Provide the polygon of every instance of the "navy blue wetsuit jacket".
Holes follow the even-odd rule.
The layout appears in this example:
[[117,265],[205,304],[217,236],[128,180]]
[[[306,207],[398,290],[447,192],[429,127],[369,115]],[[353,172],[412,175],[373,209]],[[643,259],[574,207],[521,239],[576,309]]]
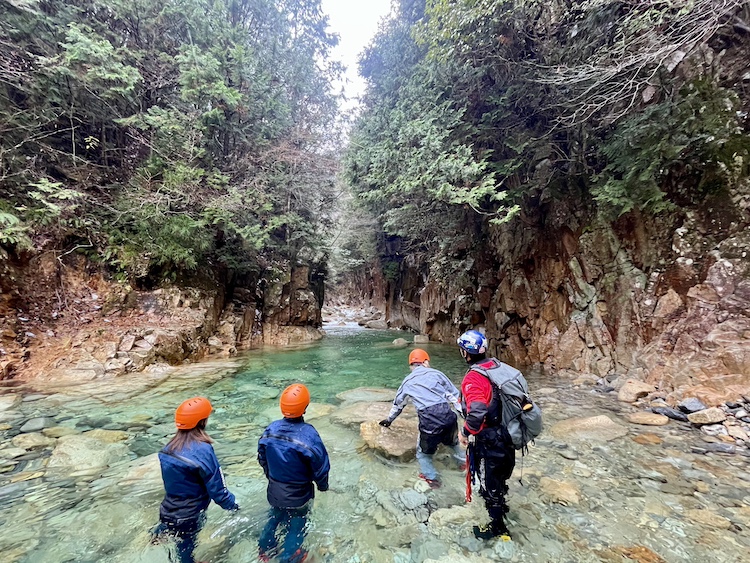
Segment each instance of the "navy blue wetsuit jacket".
[[211,444],[203,442],[194,442],[177,452],[169,452],[164,449],[158,453],[166,495],[160,507],[160,517],[162,521],[175,524],[180,524],[196,518],[206,509],[212,499],[223,508],[229,510],[237,507],[234,495],[227,489],[219,463]]
[[260,438],[258,448],[258,460],[269,482],[267,490],[267,498],[270,505],[277,508],[297,508],[302,506],[314,497],[313,482],[317,484],[318,490],[325,492],[328,488],[328,479],[330,464],[326,449],[316,429],[301,418],[276,420],[268,426]]

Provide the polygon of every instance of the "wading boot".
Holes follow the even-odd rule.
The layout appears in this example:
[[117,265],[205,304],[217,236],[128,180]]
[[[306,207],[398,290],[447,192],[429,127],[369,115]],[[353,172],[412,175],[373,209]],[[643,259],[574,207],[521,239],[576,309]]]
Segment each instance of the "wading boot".
[[427,478],[424,474],[420,473],[419,478],[425,481],[429,485],[432,490],[437,489],[441,487],[441,483],[439,479],[438,478],[432,479]]
[[477,539],[488,540],[496,537],[507,536],[508,541],[510,538],[510,532],[503,520],[493,520],[488,524],[480,526],[473,526],[473,533]]

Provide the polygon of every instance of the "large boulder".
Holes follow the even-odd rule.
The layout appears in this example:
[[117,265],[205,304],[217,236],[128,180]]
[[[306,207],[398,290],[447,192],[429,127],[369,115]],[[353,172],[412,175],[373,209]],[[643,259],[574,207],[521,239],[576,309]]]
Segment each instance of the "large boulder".
[[113,463],[125,459],[129,453],[128,447],[121,442],[109,443],[92,436],[80,435],[61,436],[50,458],[48,467],[65,467],[75,470],[83,470],[106,467]]
[[144,340],[154,347],[156,356],[165,360],[171,364],[175,364],[179,363],[189,355],[190,350],[185,340],[185,333],[174,330],[155,329],[154,331],[144,337]]
[[[390,402],[358,402],[354,403],[348,403],[331,415],[332,420],[341,425],[356,428],[362,423],[366,421],[380,421],[388,416],[392,406]],[[416,421],[416,411],[410,403],[404,410],[394,424],[398,422],[402,423],[410,419]]]
[[142,485],[148,488],[156,487],[161,484],[161,474],[160,463],[158,457],[158,453],[154,453],[147,456],[142,457],[132,462],[118,484],[121,486],[132,485]]
[[701,425],[708,425],[722,422],[727,419],[726,413],[717,407],[713,407],[708,409],[703,410],[688,414],[688,419],[691,423]]
[[403,419],[400,417],[388,428],[380,426],[377,420],[370,420],[360,423],[360,434],[366,445],[371,449],[387,457],[397,459],[401,461],[409,461],[415,457],[418,432],[418,421],[414,418],[407,418]]
[[624,402],[634,402],[639,398],[644,397],[655,390],[655,386],[633,379],[627,379],[618,392],[618,400]]

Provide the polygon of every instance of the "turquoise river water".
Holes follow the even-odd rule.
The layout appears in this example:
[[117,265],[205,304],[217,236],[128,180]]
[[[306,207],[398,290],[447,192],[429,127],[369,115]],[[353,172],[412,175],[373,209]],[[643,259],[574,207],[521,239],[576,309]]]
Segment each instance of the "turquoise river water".
[[[355,388],[396,388],[406,373],[408,349],[396,348],[390,342],[404,333],[343,327],[329,330],[324,340],[297,348],[256,350],[231,360],[213,361],[69,386],[3,383],[0,393],[0,561],[24,563],[167,562],[167,549],[149,542],[149,530],[156,524],[163,491],[155,454],[173,434],[173,411],[182,400],[199,394],[209,397],[215,408],[208,427],[229,485],[243,510],[231,514],[212,505],[196,551],[196,559],[220,563],[257,562],[257,538],[266,518],[265,480],[256,460],[257,440],[267,424],[279,417],[278,395],[292,381],[307,384],[313,399],[307,418],[320,432],[331,456],[331,490],[316,497],[307,543],[314,562],[354,563],[379,562],[395,563],[512,561],[545,562],[731,562],[750,561],[750,477],[746,456],[707,454],[700,446],[710,439],[688,425],[671,421],[668,426],[646,427],[625,423],[623,415],[635,409],[587,384],[529,372],[529,383],[544,411],[546,428],[571,417],[606,417],[621,430],[617,436],[543,434],[518,466],[511,484],[509,521],[513,542],[481,542],[472,537],[471,526],[486,517],[478,495],[468,506],[464,500],[464,476],[450,464],[449,451],[438,452],[435,462],[445,481],[442,488],[431,492],[417,479],[417,462],[393,462],[364,447],[357,423],[336,416],[352,401],[378,395]],[[454,345],[426,344],[434,365],[458,384],[465,368]]]

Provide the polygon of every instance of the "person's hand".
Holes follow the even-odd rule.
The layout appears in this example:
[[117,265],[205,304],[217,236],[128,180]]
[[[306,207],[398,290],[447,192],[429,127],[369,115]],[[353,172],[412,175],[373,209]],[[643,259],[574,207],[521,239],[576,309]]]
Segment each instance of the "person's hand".
[[465,448],[468,447],[469,442],[468,437],[464,436],[462,432],[459,432],[459,441],[461,445],[461,446]]
[[379,422],[379,425],[382,426],[386,428],[390,427],[392,423],[392,421],[388,419],[384,419]]

